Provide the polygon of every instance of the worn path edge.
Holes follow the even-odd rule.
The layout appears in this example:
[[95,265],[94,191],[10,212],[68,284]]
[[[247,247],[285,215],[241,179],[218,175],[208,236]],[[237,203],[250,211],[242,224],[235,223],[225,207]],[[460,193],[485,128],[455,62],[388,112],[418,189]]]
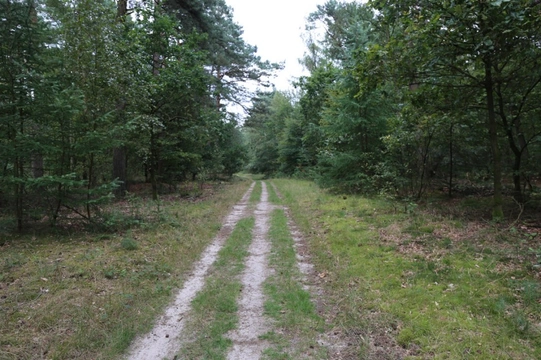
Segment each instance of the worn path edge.
[[234,344],[227,357],[228,360],[255,360],[260,358],[263,351],[268,345],[267,341],[260,340],[260,337],[270,330],[270,325],[264,315],[264,307],[265,297],[263,293],[263,283],[269,275],[268,258],[270,250],[270,244],[267,237],[269,226],[270,213],[275,207],[268,202],[268,193],[266,183],[261,181],[262,187],[261,198],[255,210],[255,225],[252,242],[248,251],[249,255],[245,263],[245,269],[241,278],[243,288],[241,297],[239,301],[239,327],[228,335]]
[[159,318],[154,327],[149,333],[136,339],[129,349],[125,360],[142,360],[172,358],[180,346],[180,336],[185,324],[185,315],[190,309],[192,301],[199,291],[203,288],[208,271],[217,258],[218,253],[232,232],[239,220],[246,216],[249,199],[255,185],[254,181],[240,201],[226,218],[220,231],[209,246],[203,251],[201,259],[195,265],[191,274],[184,284],[182,289],[178,292],[173,303],[166,309],[163,315]]

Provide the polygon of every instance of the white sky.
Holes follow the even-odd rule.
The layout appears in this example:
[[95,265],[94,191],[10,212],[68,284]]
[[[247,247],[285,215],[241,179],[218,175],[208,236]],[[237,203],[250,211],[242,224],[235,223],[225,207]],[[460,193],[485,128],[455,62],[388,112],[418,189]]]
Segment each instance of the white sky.
[[326,0],[226,0],[227,4],[234,9],[234,20],[244,28],[244,39],[247,43],[257,46],[259,56],[264,60],[268,60],[272,62],[285,62],[285,69],[279,73],[277,78],[272,81],[278,90],[286,90],[291,88],[290,83],[291,77],[298,77],[303,74],[303,68],[298,62],[305,52],[305,46],[301,38],[305,25],[307,16],[317,10],[317,5],[325,4]]

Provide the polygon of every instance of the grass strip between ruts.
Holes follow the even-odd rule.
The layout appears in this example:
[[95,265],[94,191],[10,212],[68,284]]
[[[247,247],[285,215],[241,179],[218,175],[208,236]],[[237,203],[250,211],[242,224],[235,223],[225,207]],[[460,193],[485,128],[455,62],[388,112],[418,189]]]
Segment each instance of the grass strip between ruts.
[[249,201],[251,204],[258,203],[260,200],[262,192],[262,185],[261,181],[257,181],[255,186],[251,194]]
[[293,240],[288,226],[286,217],[283,210],[276,210],[272,213],[269,233],[272,249],[269,261],[270,266],[274,269],[274,274],[265,281],[264,287],[267,298],[265,305],[265,313],[276,321],[275,325],[277,330],[268,333],[265,337],[272,345],[264,354],[266,359],[296,359],[302,357],[313,359],[324,358],[324,349],[320,348],[316,340],[324,326],[323,320],[317,315],[314,303],[310,300],[310,293],[301,286],[301,274],[297,266]]
[[185,334],[194,334],[192,339],[182,348],[178,355],[178,359],[194,359],[198,358],[211,359],[224,359],[233,341],[225,337],[226,333],[235,328],[238,322],[238,310],[237,299],[242,289],[239,277],[244,268],[244,260],[248,254],[247,250],[252,240],[252,232],[254,225],[254,217],[239,220],[235,229],[218,254],[218,258],[209,276],[203,289],[195,298],[192,303],[193,309],[185,330]]
[[282,204],[282,200],[279,198],[277,194],[273,183],[269,183],[269,186],[267,186],[269,197],[269,201],[274,204],[278,205]]

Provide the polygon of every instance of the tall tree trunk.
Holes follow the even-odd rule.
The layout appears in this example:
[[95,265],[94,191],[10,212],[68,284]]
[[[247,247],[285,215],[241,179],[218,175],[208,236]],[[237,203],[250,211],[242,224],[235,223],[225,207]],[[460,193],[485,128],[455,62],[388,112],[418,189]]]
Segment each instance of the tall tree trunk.
[[151,129],[150,142],[151,155],[150,153],[150,164],[149,169],[150,179],[152,187],[152,197],[154,201],[158,200],[158,194],[156,174],[157,166],[158,166],[157,161],[158,156],[157,155],[157,150],[155,144],[155,135],[152,127]]
[[221,92],[220,94],[221,88],[221,83],[223,76],[223,75],[221,72],[221,67],[219,66],[217,66],[216,72],[217,70],[217,74],[216,97],[216,107],[219,111],[221,108]]
[[492,216],[493,220],[499,220],[503,219],[503,210],[502,206],[503,202],[502,189],[502,160],[498,142],[496,115],[494,107],[494,83],[492,73],[492,63],[490,59],[484,59],[485,71],[485,89],[487,98],[488,124],[489,139],[493,160],[493,184],[494,190]]
[[514,199],[520,203],[524,202],[523,201],[521,182],[521,173],[520,175],[521,163],[522,157],[520,153],[519,154],[515,154],[513,166],[513,173],[514,193]]
[[14,189],[15,195],[15,210],[17,222],[17,228],[20,233],[23,229],[23,217],[24,211],[23,204],[24,186],[22,182],[23,176],[23,166],[22,159],[17,156],[14,166],[15,170],[15,178],[18,179]]
[[[24,162],[23,158],[19,154],[20,150],[16,152],[14,164],[15,179],[17,180],[15,186],[15,208],[17,223],[17,228],[20,233],[23,229],[23,221],[24,209],[23,207],[24,185],[23,181],[24,177]],[[24,113],[21,107],[19,110],[19,127],[18,131],[22,138],[24,131]],[[17,133],[14,137],[15,141],[15,150],[19,147],[17,140]]]
[[125,17],[127,14],[127,7],[128,1],[126,0],[118,0],[117,3],[117,15],[118,19],[120,22],[124,22],[125,21]]
[[455,124],[451,123],[449,131],[449,176],[448,191],[448,195],[451,199],[452,195],[453,179],[454,173],[453,162],[454,160],[453,155],[454,157],[453,148],[453,131],[454,125]]
[[160,71],[161,65],[161,60],[160,56],[156,51],[153,55],[153,74],[154,76],[158,76]]
[[155,201],[159,200],[158,199],[158,190],[155,172],[155,170],[152,166],[150,169],[150,177],[152,189],[152,199]]
[[88,173],[87,192],[87,196],[86,211],[88,220],[92,219],[91,218],[91,205],[90,207],[91,193],[92,185],[94,174],[94,155],[92,152],[90,155],[90,161],[88,169]]
[[513,122],[514,128],[514,132],[516,135],[518,145],[516,145],[516,151],[512,147],[515,158],[513,169],[514,192],[516,200],[521,203],[524,201],[522,188],[521,184],[523,175],[521,172],[522,162],[523,159],[528,159],[529,155],[528,148],[528,144],[525,138],[524,134],[521,130],[521,122],[519,117],[517,116]]
[[421,174],[420,179],[420,183],[419,188],[417,192],[417,199],[420,199],[425,189],[425,178],[427,178],[427,162],[429,157],[431,142],[432,141],[434,132],[429,132],[428,137],[428,138],[423,149],[422,162],[421,166],[422,166]]
[[[125,196],[127,189],[127,150],[125,146],[121,145],[114,148],[113,151],[112,168],[113,166],[112,175],[112,179],[118,179],[119,183],[119,187],[115,189],[114,193],[117,198],[121,198]],[[119,22],[124,22],[127,14],[127,0],[117,0],[117,17]],[[116,107],[117,113],[117,120],[119,123],[124,121],[124,114],[126,103],[122,98],[118,100]]]
[[120,146],[113,149],[113,172],[112,177],[119,180],[119,185],[115,190],[115,196],[120,198],[125,196],[127,189],[127,182],[126,153],[126,149],[124,146]]
[[32,173],[34,178],[38,178],[43,177],[44,173],[44,164],[43,155],[39,154],[35,154],[32,158]]
[[[512,174],[514,186],[514,199],[520,203],[523,202],[521,182],[521,167],[523,151],[527,145],[523,135],[520,131],[520,119],[517,115],[513,121],[513,126],[510,122],[506,115],[504,103],[500,88],[498,85],[497,93],[500,116],[507,136],[509,146],[514,156],[514,161],[512,169]],[[519,145],[518,146],[515,137],[515,132],[516,134]]]

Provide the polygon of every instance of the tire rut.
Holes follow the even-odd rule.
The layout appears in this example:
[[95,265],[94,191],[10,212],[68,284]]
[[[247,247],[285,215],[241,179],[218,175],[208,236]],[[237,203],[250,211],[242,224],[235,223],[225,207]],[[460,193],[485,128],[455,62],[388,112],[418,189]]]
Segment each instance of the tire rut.
[[252,244],[249,249],[249,255],[245,263],[245,268],[241,280],[243,288],[241,297],[239,301],[239,323],[238,328],[230,333],[229,337],[233,342],[233,346],[227,357],[228,360],[247,360],[259,359],[264,349],[268,347],[268,343],[258,338],[270,330],[270,326],[267,319],[263,317],[265,297],[263,293],[263,283],[269,275],[268,260],[268,255],[270,251],[270,244],[267,238],[269,227],[270,213],[275,207],[268,202],[268,194],[266,183],[262,181],[262,190],[261,199],[255,210],[255,225]]
[[[288,207],[270,204],[267,184],[262,181],[261,197],[254,210],[255,225],[252,235],[252,242],[249,247],[244,270],[240,278],[242,289],[238,304],[238,327],[225,335],[232,341],[232,346],[227,355],[227,360],[259,360],[264,350],[270,346],[269,342],[261,339],[261,336],[272,330],[272,321],[264,315],[264,304],[266,299],[263,290],[263,283],[274,270],[269,268],[268,259],[272,247],[268,236],[271,214],[274,209],[283,209],[287,215],[289,231],[294,240],[298,267],[304,278],[304,289],[309,290],[305,280],[313,270],[308,257],[303,256],[300,231],[295,226]],[[160,317],[152,331],[134,341],[128,352],[127,360],[182,359],[182,355],[176,355],[187,337],[183,332],[192,301],[203,288],[210,269],[218,257],[218,253],[241,219],[253,215],[249,210],[249,198],[255,186],[255,181],[226,218],[220,231],[213,241],[205,250],[201,258],[195,265],[192,273],[176,296],[174,303],[167,308],[164,314]],[[271,184],[277,193],[275,186]]]
[[255,185],[255,181],[226,218],[220,231],[209,246],[205,249],[201,258],[195,265],[193,271],[184,284],[183,288],[178,292],[172,305],[168,307],[149,333],[135,340],[128,352],[126,360],[143,360],[172,358],[180,346],[180,339],[185,323],[185,316],[191,308],[191,303],[199,291],[203,288],[209,269],[215,261],[220,250],[240,219],[246,217],[249,199]]

